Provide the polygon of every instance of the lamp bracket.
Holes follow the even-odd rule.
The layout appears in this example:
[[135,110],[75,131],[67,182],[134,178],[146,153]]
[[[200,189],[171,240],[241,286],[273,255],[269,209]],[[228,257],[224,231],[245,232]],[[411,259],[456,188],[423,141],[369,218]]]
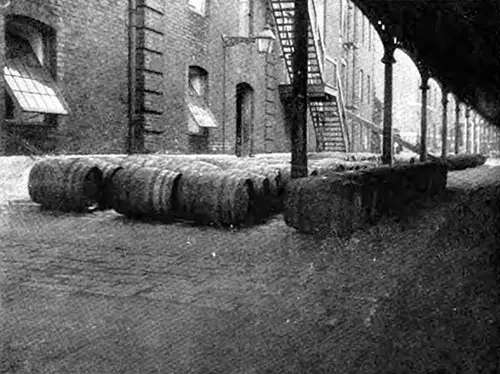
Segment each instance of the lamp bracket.
[[222,38],[225,47],[231,47],[242,43],[246,44],[250,44],[255,42],[257,38],[252,36],[250,37],[231,36],[227,36],[223,35]]

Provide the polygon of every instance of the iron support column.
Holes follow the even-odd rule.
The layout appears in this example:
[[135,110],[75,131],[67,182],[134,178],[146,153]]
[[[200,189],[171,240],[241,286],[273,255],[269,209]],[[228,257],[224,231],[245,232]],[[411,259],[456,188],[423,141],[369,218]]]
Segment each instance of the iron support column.
[[393,65],[396,61],[394,58],[394,52],[396,47],[394,41],[391,40],[384,43],[384,55],[382,59],[385,68],[384,89],[384,98],[383,121],[383,139],[382,160],[382,164],[391,165],[393,160],[393,150],[392,127],[392,117],[393,95]]
[[448,111],[448,93],[447,91],[443,91],[442,96],[442,153],[441,155],[443,159],[445,159],[447,155],[448,141],[448,132],[447,125],[448,117],[447,119]]
[[307,163],[307,83],[308,61],[308,0],[295,0],[294,35],[294,51],[292,64],[293,76],[292,89],[293,101],[292,110],[291,133],[292,152],[291,153],[291,178],[298,178],[308,176]]
[[421,79],[422,83],[420,87],[422,91],[421,110],[421,126],[420,161],[427,161],[427,92],[429,89],[428,81],[430,76],[428,69],[422,68],[421,71]]

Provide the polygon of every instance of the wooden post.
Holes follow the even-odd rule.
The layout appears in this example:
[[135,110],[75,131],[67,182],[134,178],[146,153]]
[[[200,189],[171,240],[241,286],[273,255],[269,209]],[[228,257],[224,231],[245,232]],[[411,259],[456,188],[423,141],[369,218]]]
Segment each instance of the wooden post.
[[291,178],[298,178],[308,176],[307,163],[307,82],[308,60],[308,0],[295,0],[294,33],[294,49],[292,65],[293,75],[292,87],[293,103],[292,109],[291,138],[292,147],[291,156]]
[[447,155],[448,139],[447,119],[448,111],[448,92],[444,90],[442,92],[442,153],[441,155],[443,159],[445,159]]
[[430,88],[428,82],[430,75],[427,69],[423,68],[419,70],[421,70],[421,79],[422,83],[420,87],[422,91],[421,110],[421,132],[420,155],[420,161],[427,161],[427,92]]
[[386,37],[386,41],[384,44],[384,55],[381,62],[384,63],[385,68],[384,87],[384,97],[383,120],[383,140],[382,159],[382,163],[388,165],[392,165],[393,157],[392,121],[393,90],[393,64],[396,62],[394,58],[394,52],[396,47],[393,39]]

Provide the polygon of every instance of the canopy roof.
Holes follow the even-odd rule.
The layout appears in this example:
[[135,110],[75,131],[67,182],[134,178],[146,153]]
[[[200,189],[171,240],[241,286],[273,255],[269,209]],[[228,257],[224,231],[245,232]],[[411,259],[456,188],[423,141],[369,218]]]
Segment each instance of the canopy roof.
[[433,76],[442,86],[458,96],[462,100],[473,107],[485,118],[497,126],[500,126],[500,0],[353,0],[376,27],[383,39],[388,36],[397,38],[397,42],[416,62],[428,68]]

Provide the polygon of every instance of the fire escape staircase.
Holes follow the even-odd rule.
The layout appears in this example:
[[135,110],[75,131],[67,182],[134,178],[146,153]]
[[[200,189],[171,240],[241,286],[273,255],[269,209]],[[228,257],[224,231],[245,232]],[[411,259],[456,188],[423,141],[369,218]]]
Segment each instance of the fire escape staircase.
[[[317,141],[317,151],[327,151],[348,152],[350,149],[345,117],[345,112],[339,76],[338,69],[328,69],[329,73],[325,80],[325,63],[324,48],[317,22],[316,11],[313,0],[309,0],[308,4],[309,12],[308,39],[308,96],[309,110],[313,123]],[[269,0],[274,17],[290,81],[293,81],[292,61],[294,50],[294,44],[293,25],[295,12],[294,1],[274,0]],[[292,88],[290,84],[280,85],[280,95],[285,105],[291,105]]]

